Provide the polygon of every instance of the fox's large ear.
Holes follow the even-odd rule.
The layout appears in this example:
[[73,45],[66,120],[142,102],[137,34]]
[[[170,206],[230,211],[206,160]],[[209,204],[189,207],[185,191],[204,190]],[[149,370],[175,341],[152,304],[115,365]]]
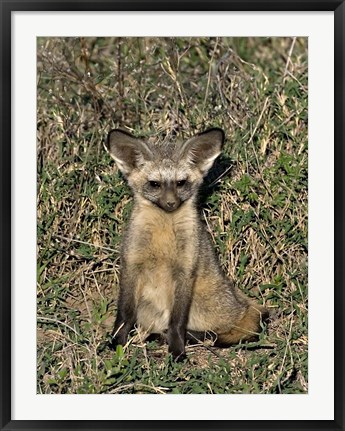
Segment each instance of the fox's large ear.
[[200,172],[205,176],[221,152],[224,140],[224,133],[222,129],[218,128],[213,128],[196,135],[184,143],[181,149],[181,157],[188,159],[199,168]]
[[105,145],[106,149],[114,160],[115,160],[118,167],[125,176],[129,175],[134,168],[138,167],[146,161],[152,159],[152,154],[149,148],[145,142],[124,131],[118,129],[114,129],[109,132],[106,144]]

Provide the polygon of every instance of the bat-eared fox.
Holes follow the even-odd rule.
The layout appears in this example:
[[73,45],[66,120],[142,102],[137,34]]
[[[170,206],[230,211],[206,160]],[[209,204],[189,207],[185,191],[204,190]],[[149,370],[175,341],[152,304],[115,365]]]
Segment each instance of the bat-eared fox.
[[128,226],[122,242],[119,298],[117,315],[112,336],[112,347],[125,344],[130,330],[137,324],[152,334],[162,334],[166,339],[173,358],[179,361],[185,357],[185,348],[187,333],[198,334],[208,332],[215,334],[215,346],[224,346],[255,339],[261,330],[261,323],[268,315],[266,309],[245,296],[224,274],[215,255],[209,235],[200,217],[197,205],[198,193],[204,178],[221,152],[225,133],[220,129],[214,128],[198,134],[184,142],[166,141],[150,144],[121,130],[111,130],[108,136],[106,147],[134,193],[134,204]]

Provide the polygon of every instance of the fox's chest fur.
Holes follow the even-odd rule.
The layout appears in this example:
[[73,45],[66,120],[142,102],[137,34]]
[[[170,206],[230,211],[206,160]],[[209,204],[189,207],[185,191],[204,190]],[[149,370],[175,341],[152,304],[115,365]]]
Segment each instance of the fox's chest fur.
[[174,295],[178,276],[185,268],[189,269],[196,265],[198,243],[190,239],[196,237],[195,233],[197,229],[197,218],[191,205],[188,203],[172,213],[167,213],[151,205],[139,205],[133,209],[133,215],[129,226],[126,259],[127,267],[137,274],[134,288],[137,311],[137,323],[151,332],[161,332],[167,329],[174,300]]

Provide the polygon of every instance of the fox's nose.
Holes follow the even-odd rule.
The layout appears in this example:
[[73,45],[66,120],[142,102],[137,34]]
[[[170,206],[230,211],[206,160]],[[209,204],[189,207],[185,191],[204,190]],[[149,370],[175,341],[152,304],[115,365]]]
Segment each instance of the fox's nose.
[[178,197],[175,192],[171,188],[167,187],[166,192],[162,197],[163,199],[163,208],[167,211],[174,211],[179,205],[180,201]]

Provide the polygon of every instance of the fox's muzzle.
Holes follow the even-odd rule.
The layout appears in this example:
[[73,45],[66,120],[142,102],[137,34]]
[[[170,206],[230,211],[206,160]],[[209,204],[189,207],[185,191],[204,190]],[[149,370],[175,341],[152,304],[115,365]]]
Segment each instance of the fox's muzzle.
[[160,206],[166,211],[171,212],[177,209],[180,205],[181,201],[179,197],[177,195],[173,187],[171,186],[167,186],[164,191],[163,189],[162,192],[162,196],[160,197],[159,202]]

